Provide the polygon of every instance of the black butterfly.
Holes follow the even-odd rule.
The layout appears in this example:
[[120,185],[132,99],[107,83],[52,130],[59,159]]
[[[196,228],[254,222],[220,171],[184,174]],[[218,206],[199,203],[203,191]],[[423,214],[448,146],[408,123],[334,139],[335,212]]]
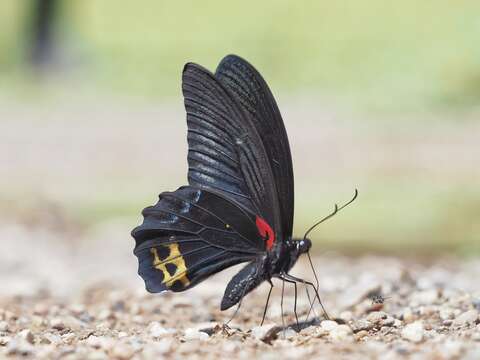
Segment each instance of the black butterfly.
[[147,290],[154,293],[168,290],[178,292],[186,290],[225,268],[244,262],[249,262],[228,284],[221,303],[221,311],[230,308],[261,283],[276,277],[288,282],[300,282],[309,284],[316,290],[317,286],[288,274],[300,255],[309,251],[312,242],[305,237],[301,240],[292,240],[294,185],[291,155],[287,136],[281,116],[273,96],[263,78],[253,66],[238,56],[230,55],[222,60],[214,74],[197,64],[187,63],[183,69],[182,84],[188,129],[188,184],[173,192],[160,193],[158,204],[143,209],[144,222],[131,232],[137,243],[134,252],[139,261],[139,274],[145,281]]

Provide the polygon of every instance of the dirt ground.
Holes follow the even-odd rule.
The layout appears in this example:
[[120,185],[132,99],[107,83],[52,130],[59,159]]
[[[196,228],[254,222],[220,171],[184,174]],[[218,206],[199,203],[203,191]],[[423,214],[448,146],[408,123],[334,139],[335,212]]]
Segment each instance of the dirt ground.
[[[246,297],[239,312],[226,329],[223,325],[234,311],[219,312],[220,303],[226,284],[238,268],[227,270],[185,293],[153,295],[146,293],[142,280],[136,275],[137,267],[130,230],[141,220],[131,219],[161,191],[174,188],[184,182],[186,150],[184,115],[181,106],[172,107],[139,105],[131,107],[114,102],[104,105],[80,105],[76,99],[73,104],[31,107],[18,104],[0,106],[0,164],[0,206],[0,358],[63,359],[178,359],[243,358],[276,359],[280,358],[377,359],[480,359],[480,259],[435,255],[427,260],[373,256],[348,257],[322,249],[322,241],[336,229],[338,239],[353,238],[371,246],[373,235],[382,244],[395,235],[395,241],[415,245],[440,235],[453,246],[469,235],[476,236],[478,201],[468,192],[457,194],[458,189],[476,187],[480,168],[472,166],[478,157],[478,122],[466,121],[462,125],[450,120],[432,128],[423,117],[421,123],[360,124],[300,102],[283,108],[293,150],[297,183],[296,226],[302,226],[332,208],[333,201],[357,185],[361,188],[360,206],[350,208],[345,220],[313,237],[322,298],[331,320],[325,320],[318,305],[305,323],[309,302],[304,288],[300,286],[298,296],[299,332],[293,312],[294,290],[287,285],[282,313],[281,305],[281,284],[277,280],[264,326],[259,327],[269,287],[263,286]],[[313,280],[311,271],[302,260],[293,270],[293,274]],[[447,191],[456,200],[438,204],[434,201]],[[386,299],[382,305],[371,298],[380,294]],[[452,219],[452,211],[463,214]],[[403,254],[415,254],[415,249]]]
[[[136,260],[131,252],[133,241],[127,241],[128,228],[121,224],[110,224],[75,246],[61,241],[59,234],[53,231],[10,224],[1,227],[0,236],[4,248],[0,260],[0,357],[47,359],[163,359],[257,358],[264,359],[287,358],[372,359],[480,359],[480,285],[480,261],[445,258],[424,262],[396,258],[367,256],[355,258],[345,257],[337,253],[326,253],[314,259],[320,282],[320,293],[331,320],[324,320],[318,303],[308,323],[304,323],[309,304],[304,287],[299,287],[298,308],[301,330],[297,333],[293,307],[294,291],[287,285],[283,309],[286,328],[282,330],[281,283],[276,281],[265,325],[259,327],[268,287],[264,285],[246,297],[238,314],[226,328],[222,326],[232,315],[233,311],[219,312],[219,305],[226,283],[236,269],[219,274],[186,293],[153,295],[145,292],[142,281],[136,274]],[[293,269],[293,274],[312,279],[312,274],[304,261]],[[384,304],[373,301],[373,296],[381,294],[384,298]]]

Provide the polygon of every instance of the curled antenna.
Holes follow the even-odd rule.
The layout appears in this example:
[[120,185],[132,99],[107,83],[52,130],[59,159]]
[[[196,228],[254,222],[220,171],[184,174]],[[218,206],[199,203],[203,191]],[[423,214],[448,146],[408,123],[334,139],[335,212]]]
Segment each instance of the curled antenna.
[[303,238],[304,241],[306,239],[308,234],[316,227],[325,221],[329,219],[335,215],[341,210],[350,204],[357,198],[358,194],[358,190],[356,188],[355,191],[354,195],[351,200],[350,200],[339,208],[337,204],[335,204],[334,211],[328,215],[317,222],[307,230]]
[[[328,215],[317,222],[307,230],[303,238],[304,241],[310,232],[316,227],[320,224],[334,216],[336,214],[341,210],[353,202],[357,198],[359,190],[355,189],[355,193],[351,200],[346,203],[340,207],[336,204],[333,212]],[[319,286],[319,280],[312,262],[309,251],[307,253],[310,265],[315,278],[316,285],[316,289],[318,290]],[[313,303],[314,303],[316,298],[318,297],[319,302],[326,318],[329,319],[329,317],[327,313],[319,296],[317,291],[313,302],[307,315],[307,319],[313,307]]]

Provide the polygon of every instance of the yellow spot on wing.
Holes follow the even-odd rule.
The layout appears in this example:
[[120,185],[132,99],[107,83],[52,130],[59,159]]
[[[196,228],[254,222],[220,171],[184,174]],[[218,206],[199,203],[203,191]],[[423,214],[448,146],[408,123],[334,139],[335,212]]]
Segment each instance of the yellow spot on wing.
[[[189,285],[190,282],[186,275],[187,268],[184,259],[181,254],[177,243],[171,244],[162,245],[169,249],[169,253],[168,257],[161,261],[156,248],[151,248],[150,250],[154,257],[153,264],[154,268],[162,272],[163,276],[162,284],[163,282],[167,287],[171,287],[177,280],[181,282],[185,287]],[[172,264],[176,266],[175,273],[171,276],[166,267],[167,264]]]

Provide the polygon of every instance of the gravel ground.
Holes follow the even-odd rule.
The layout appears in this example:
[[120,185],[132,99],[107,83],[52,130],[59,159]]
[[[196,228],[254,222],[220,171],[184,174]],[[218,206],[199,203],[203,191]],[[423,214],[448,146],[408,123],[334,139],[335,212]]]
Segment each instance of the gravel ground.
[[[323,320],[319,306],[314,307],[318,318],[303,324],[309,306],[304,287],[299,287],[299,309],[301,332],[296,332],[293,311],[293,290],[287,286],[284,307],[286,328],[282,329],[280,301],[281,283],[276,282],[265,325],[259,326],[268,287],[262,286],[246,298],[241,309],[228,328],[222,326],[233,312],[219,312],[219,305],[224,288],[232,271],[216,276],[186,293],[154,295],[145,293],[142,282],[135,274],[135,261],[128,243],[116,247],[92,241],[88,247],[76,249],[75,254],[58,246],[50,248],[37,233],[38,247],[27,241],[32,255],[15,262],[4,254],[13,253],[13,248],[1,255],[0,328],[0,357],[12,358],[16,357],[77,359],[210,358],[313,358],[321,355],[330,359],[480,359],[480,285],[480,261],[445,258],[425,262],[385,257],[369,257],[351,258],[330,252],[314,259],[319,274],[321,294],[331,320]],[[22,237],[29,239],[28,232],[3,228],[0,237],[16,236],[15,248],[23,254]],[[311,272],[302,261],[294,269],[293,274],[311,278]],[[379,294],[385,297],[384,304],[376,303],[371,299]],[[101,253],[101,248],[106,257],[88,258],[87,253]],[[90,261],[90,272],[78,265]],[[106,237],[105,232],[96,235]]]

